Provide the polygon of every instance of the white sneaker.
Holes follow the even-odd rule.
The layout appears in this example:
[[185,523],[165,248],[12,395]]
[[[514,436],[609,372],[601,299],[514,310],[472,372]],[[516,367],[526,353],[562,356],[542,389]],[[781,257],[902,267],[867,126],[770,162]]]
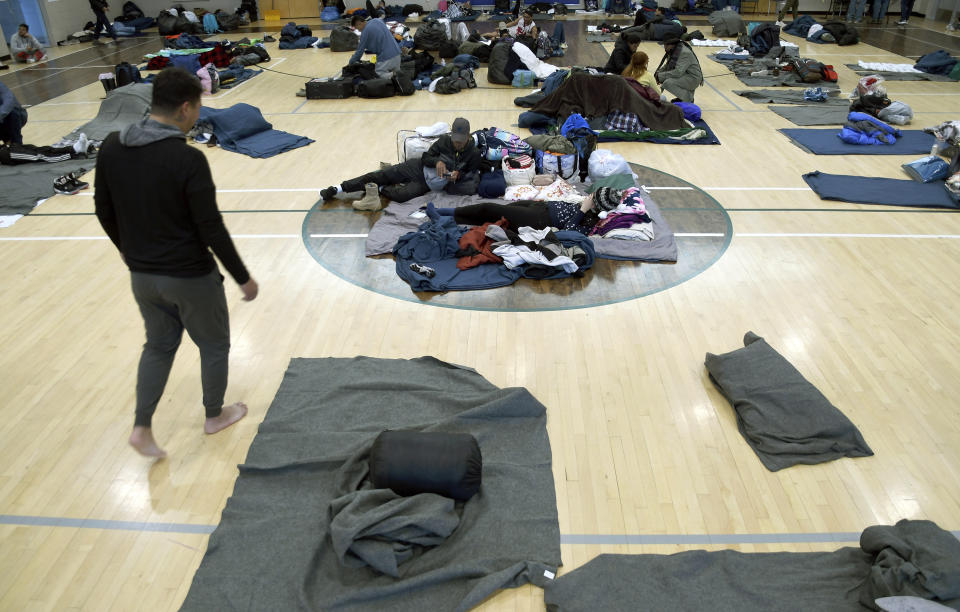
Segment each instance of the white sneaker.
[[779,20],[775,22],[775,25],[779,27],[783,27],[786,25],[784,21],[781,21]]
[[30,57],[25,61],[28,63],[34,63],[37,61],[35,57]]
[[89,146],[89,142],[85,134],[81,133],[78,138],[73,148],[77,154],[86,154]]
[[897,22],[897,25],[906,25],[908,22],[908,20],[901,20]]
[[45,52],[37,61],[44,62],[48,60],[48,56]]

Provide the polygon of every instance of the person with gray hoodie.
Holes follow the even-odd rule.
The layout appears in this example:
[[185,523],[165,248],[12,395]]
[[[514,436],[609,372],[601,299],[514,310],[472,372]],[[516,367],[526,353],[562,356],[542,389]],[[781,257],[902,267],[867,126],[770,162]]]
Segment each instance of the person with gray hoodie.
[[157,444],[152,433],[152,417],[163,391],[185,328],[200,350],[203,399],[206,415],[204,432],[211,435],[233,424],[247,414],[245,403],[223,405],[227,382],[230,341],[229,318],[222,277],[214,260],[215,254],[239,286],[246,301],[255,299],[259,288],[245,267],[224,224],[216,202],[216,190],[208,163],[202,151],[188,145],[185,136],[200,115],[202,87],[197,77],[180,68],[166,68],[154,80],[150,116],[106,137],[97,158],[94,195],[96,216],[131,272],[132,291],[145,323],[146,335],[137,375],[135,421],[129,443],[142,455],[159,458],[167,455]]

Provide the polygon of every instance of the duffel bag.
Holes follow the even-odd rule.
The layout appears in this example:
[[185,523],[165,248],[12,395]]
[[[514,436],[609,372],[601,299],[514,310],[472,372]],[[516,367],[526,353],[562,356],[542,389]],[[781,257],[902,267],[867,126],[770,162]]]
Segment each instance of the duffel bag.
[[306,83],[306,99],[342,99],[352,97],[355,93],[355,88],[352,79],[313,79]]
[[388,78],[378,78],[376,79],[366,80],[357,85],[357,96],[364,98],[384,98],[394,96],[396,92],[392,79]]

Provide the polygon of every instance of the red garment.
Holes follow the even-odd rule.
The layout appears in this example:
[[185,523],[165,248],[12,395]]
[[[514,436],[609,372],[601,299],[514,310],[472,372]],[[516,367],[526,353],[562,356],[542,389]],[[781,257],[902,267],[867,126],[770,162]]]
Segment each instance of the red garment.
[[502,218],[495,223],[486,223],[481,226],[475,226],[462,235],[459,241],[459,248],[463,250],[471,247],[478,252],[474,254],[458,258],[457,269],[464,270],[487,263],[502,263],[502,258],[492,252],[491,246],[494,241],[485,235],[487,227],[491,225],[496,225],[505,229],[509,227],[506,218]]
[[659,105],[661,104],[660,94],[655,90],[631,78],[625,78],[626,82],[642,97]]
[[207,63],[211,63],[218,68],[225,68],[229,66],[232,60],[228,52],[218,43],[214,47],[211,51],[206,52],[199,54],[200,65],[204,67]]
[[149,59],[146,70],[159,70],[169,65],[170,61],[168,57],[160,56],[156,56]]

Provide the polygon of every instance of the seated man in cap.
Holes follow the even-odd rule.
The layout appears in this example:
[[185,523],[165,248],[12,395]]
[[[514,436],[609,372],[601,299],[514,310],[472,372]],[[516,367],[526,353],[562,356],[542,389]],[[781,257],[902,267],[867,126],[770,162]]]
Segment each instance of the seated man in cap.
[[380,195],[397,202],[404,202],[432,191],[443,191],[457,195],[472,195],[476,193],[479,182],[480,154],[471,136],[469,122],[463,118],[456,118],[450,134],[444,134],[418,159],[413,159],[345,181],[338,185],[321,190],[320,194],[325,201],[332,200],[338,193],[366,191],[364,199],[354,202],[354,208],[360,210],[378,210],[381,206]]
[[655,78],[663,91],[672,93],[673,97],[670,101],[694,102],[694,90],[703,84],[703,75],[698,59],[689,44],[675,37],[663,41],[665,54],[655,74]]

